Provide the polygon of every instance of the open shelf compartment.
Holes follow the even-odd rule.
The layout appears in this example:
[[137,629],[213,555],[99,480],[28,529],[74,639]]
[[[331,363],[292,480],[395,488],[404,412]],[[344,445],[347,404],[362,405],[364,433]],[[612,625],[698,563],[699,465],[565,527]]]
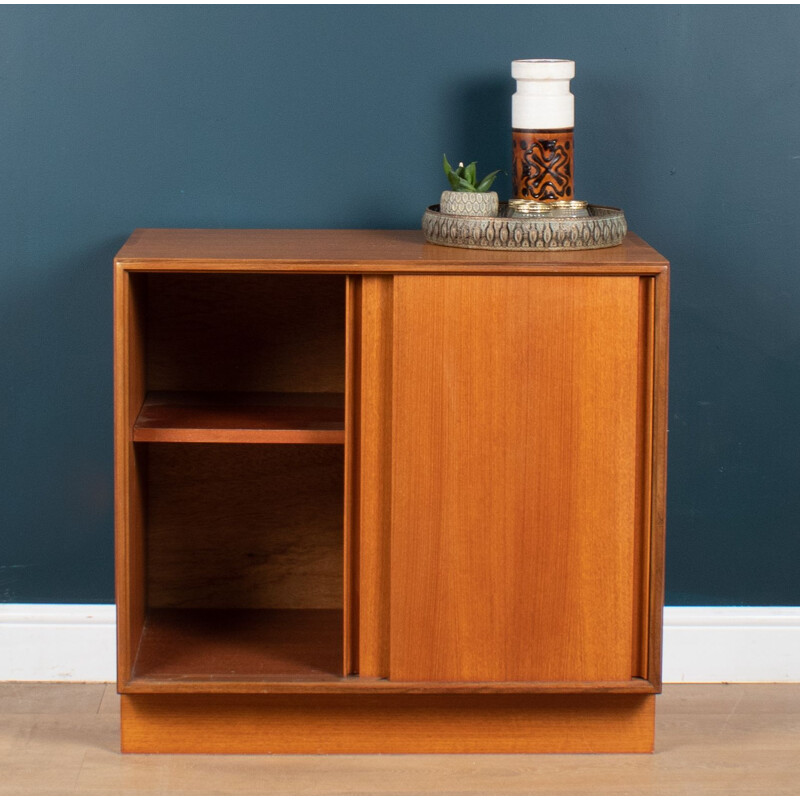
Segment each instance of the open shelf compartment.
[[141,677],[151,681],[177,681],[218,682],[230,680],[245,681],[338,680],[342,678],[342,611],[335,609],[150,609],[134,670],[134,680]]
[[344,488],[345,278],[340,276],[268,274],[139,273],[126,275],[120,311],[125,320],[123,347],[126,381],[125,417],[118,420],[118,444],[128,450],[124,473],[129,501],[122,514],[121,552],[130,569],[128,584],[121,595],[121,688],[179,681],[202,687],[212,682],[341,681],[344,673]]
[[336,445],[309,446],[300,444],[244,445],[181,443],[136,444],[138,459],[144,464],[146,500],[144,527],[146,599],[143,625],[131,676],[133,680],[234,680],[335,679],[343,676],[343,447]]

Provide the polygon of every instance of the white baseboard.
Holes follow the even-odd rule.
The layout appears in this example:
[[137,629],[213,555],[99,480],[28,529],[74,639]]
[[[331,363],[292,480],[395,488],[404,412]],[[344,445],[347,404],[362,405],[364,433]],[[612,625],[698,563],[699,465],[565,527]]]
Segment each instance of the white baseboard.
[[683,682],[701,683],[718,682],[800,682],[800,607],[675,607],[665,607],[664,631],[663,681],[672,683]]
[[116,671],[116,614],[114,605],[82,605],[0,604],[0,681],[110,682],[114,682]]
[[[663,677],[666,682],[800,682],[800,607],[666,607],[665,612]],[[111,682],[115,680],[115,607],[111,605],[28,605],[0,604],[0,681],[36,681]]]

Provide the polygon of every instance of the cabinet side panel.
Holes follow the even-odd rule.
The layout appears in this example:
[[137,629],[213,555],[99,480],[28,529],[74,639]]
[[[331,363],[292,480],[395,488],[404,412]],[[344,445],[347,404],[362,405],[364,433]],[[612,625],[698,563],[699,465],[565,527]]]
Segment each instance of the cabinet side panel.
[[392,277],[366,277],[362,279],[361,401],[360,438],[360,568],[359,575],[360,597],[360,642],[359,671],[362,676],[387,677],[389,669],[389,549],[391,521],[391,483],[392,461],[391,438],[392,348]]
[[634,542],[636,531],[636,468],[639,349],[639,278],[632,277],[541,276],[535,277],[409,276],[395,279],[394,306],[393,485],[391,563],[391,678],[396,680],[585,681],[630,679],[633,654]]
[[668,373],[670,280],[668,271],[664,271],[655,278],[654,293],[654,385],[653,418],[652,501],[651,523],[650,604],[648,666],[647,679],[660,689],[661,685],[662,661],[665,543],[666,507],[668,404]]
[[144,452],[136,448],[132,440],[133,424],[144,400],[145,391],[144,312],[146,287],[143,276],[134,276],[116,266],[114,295],[115,483],[115,546],[118,656],[118,679],[121,686],[129,679],[143,627],[145,604],[144,500],[143,491]]
[[639,384],[638,389],[639,409],[637,415],[636,510],[637,530],[634,542],[634,602],[632,675],[642,677],[648,674],[649,627],[650,613],[649,602],[650,586],[652,488],[653,430],[653,366],[654,280],[650,278],[641,278],[640,283],[639,333]]

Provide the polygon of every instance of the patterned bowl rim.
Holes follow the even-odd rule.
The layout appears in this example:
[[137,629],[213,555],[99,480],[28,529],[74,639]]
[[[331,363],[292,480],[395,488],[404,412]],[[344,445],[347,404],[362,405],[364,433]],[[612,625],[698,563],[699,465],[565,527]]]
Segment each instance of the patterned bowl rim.
[[[502,214],[481,217],[450,214],[440,211],[440,203],[428,206],[425,213],[455,219],[461,219],[473,221],[478,220],[502,220],[525,223],[534,226],[546,223],[561,222],[579,222],[586,224],[596,219],[601,219],[605,220],[619,218],[624,218],[624,211],[618,208],[606,206],[590,204],[586,208],[592,214],[588,217],[557,217],[553,218],[545,217],[528,218],[524,217],[508,217]],[[508,202],[499,202],[500,212],[508,207]]]
[[[601,249],[621,244],[628,229],[623,210],[614,207],[589,205],[592,216],[570,217],[545,217],[471,216],[442,213],[437,205],[427,207],[422,219],[422,229],[427,241],[434,244],[471,249],[536,251],[577,250]],[[519,236],[532,237],[535,241],[520,241]]]

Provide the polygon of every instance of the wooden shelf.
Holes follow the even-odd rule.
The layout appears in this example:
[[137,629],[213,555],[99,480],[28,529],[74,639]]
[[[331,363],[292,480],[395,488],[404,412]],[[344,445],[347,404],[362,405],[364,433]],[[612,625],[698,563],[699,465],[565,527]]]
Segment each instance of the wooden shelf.
[[133,427],[133,442],[342,444],[344,440],[344,395],[339,393],[205,392],[149,392]]
[[337,680],[342,678],[342,611],[334,609],[151,609],[147,615],[134,671],[134,679],[210,681],[253,680]]

